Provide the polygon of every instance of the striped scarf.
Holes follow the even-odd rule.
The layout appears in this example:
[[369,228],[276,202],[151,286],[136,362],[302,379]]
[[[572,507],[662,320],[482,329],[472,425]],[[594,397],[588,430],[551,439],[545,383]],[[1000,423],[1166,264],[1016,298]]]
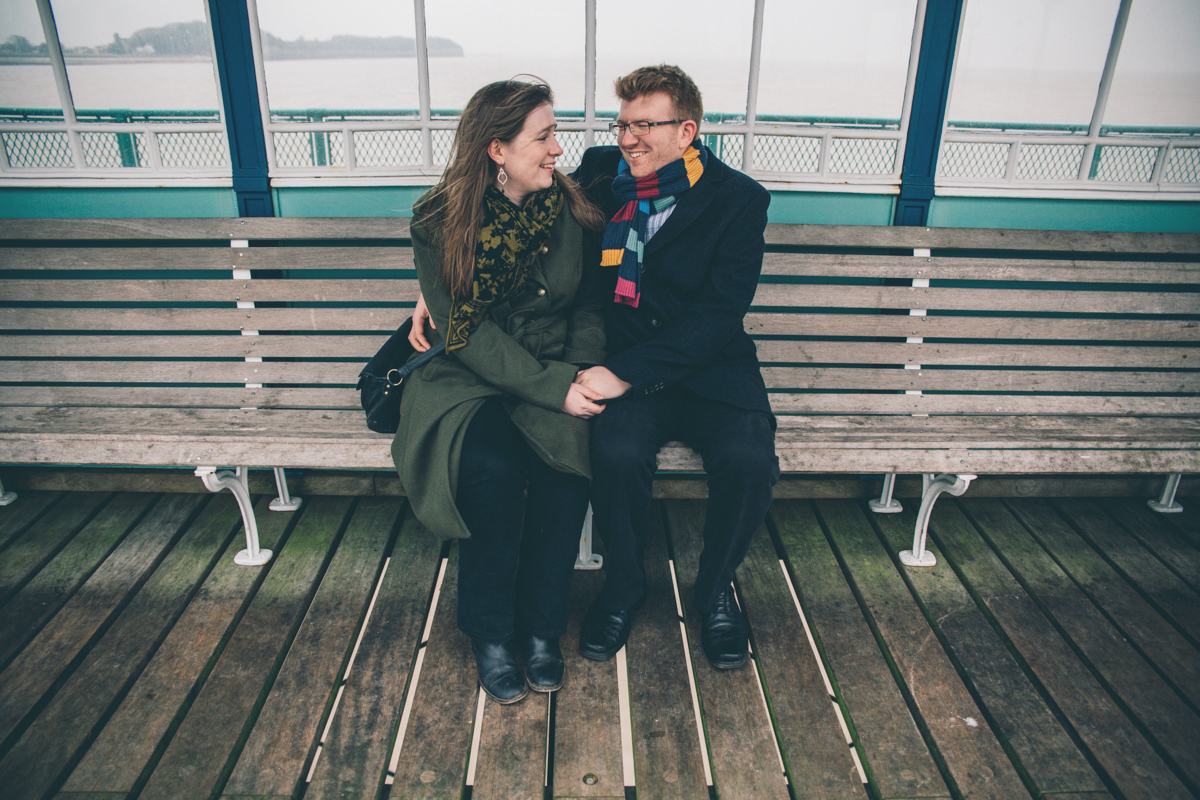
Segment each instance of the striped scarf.
[[618,266],[618,277],[614,301],[637,307],[640,299],[640,285],[645,245],[648,239],[648,225],[650,217],[667,209],[676,202],[678,195],[694,186],[702,175],[708,158],[707,151],[692,144],[683,156],[649,175],[636,179],[631,175],[627,162],[622,159],[612,186],[615,199],[622,205],[607,226],[602,241],[602,266]]

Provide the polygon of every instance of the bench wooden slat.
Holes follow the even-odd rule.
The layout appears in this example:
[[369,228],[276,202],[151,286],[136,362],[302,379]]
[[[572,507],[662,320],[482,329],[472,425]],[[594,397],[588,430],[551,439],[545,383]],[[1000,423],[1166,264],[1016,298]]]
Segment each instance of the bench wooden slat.
[[15,279],[0,281],[0,301],[73,302],[229,302],[300,302],[369,303],[414,301],[420,291],[416,279],[273,280],[269,279],[172,280],[160,279],[136,280],[36,280]]
[[801,225],[772,223],[767,225],[765,236],[768,244],[816,247],[942,249],[971,250],[1049,251],[1060,252],[1168,253],[1194,254],[1200,251],[1200,235],[1184,233],[1136,233],[1113,231],[1075,231],[966,228],[890,227],[843,225]]
[[943,257],[914,257],[910,255],[863,255],[769,252],[764,256],[763,275],[804,277],[836,274],[872,278],[996,281],[1128,282],[1145,283],[1194,283],[1200,280],[1200,266],[1194,262],[1114,261]]
[[[885,365],[894,364],[983,366],[996,367],[1074,367],[1172,369],[1200,368],[1200,352],[1193,348],[1167,347],[1056,345],[1043,346],[935,343],[852,343],[797,341],[759,341],[758,356],[762,362],[836,363],[845,360],[848,346],[863,364]],[[11,357],[36,358],[116,358],[139,352],[177,358],[201,356],[208,358],[248,357],[370,359],[386,340],[386,335],[299,335],[279,336],[266,334],[257,336],[182,336],[178,335],[129,337],[116,335],[80,336],[0,336],[0,351]]]
[[0,239],[18,241],[97,241],[166,239],[171,240],[316,239],[409,239],[409,217],[357,218],[330,218],[244,217],[240,218],[203,218],[181,219],[160,218],[116,219],[0,219]]
[[863,309],[867,308],[916,309],[955,311],[1128,314],[1200,314],[1200,293],[1137,291],[1132,287],[1120,292],[1030,289],[1023,290],[855,286],[843,285],[770,284],[759,284],[753,302],[754,306]]
[[349,249],[345,247],[265,247],[235,248],[211,247],[170,247],[0,248],[0,270],[115,270],[221,270],[227,273],[232,269],[275,270],[359,269],[368,270],[414,269],[412,248],[366,246]]
[[1042,414],[1144,416],[1200,416],[1200,397],[1161,397],[1111,396],[1100,398],[1056,395],[1012,396],[871,394],[826,394],[773,392],[769,396],[773,412],[780,415],[787,414],[897,415],[904,414],[947,415],[1037,415]]
[[958,339],[1043,340],[1153,341],[1160,342],[1200,340],[1200,321],[1153,319],[1146,320],[1082,318],[992,317],[955,315],[911,316],[904,314],[836,314],[751,312],[745,316],[744,329],[753,336],[803,335],[813,337],[839,336],[876,337],[914,337]]
[[358,394],[345,388],[307,388],[303,389],[273,388],[205,387],[201,398],[194,387],[171,388],[159,387],[7,386],[0,393],[0,406],[91,407],[138,407],[191,408],[200,405],[212,408],[300,408],[361,410]]
[[[958,393],[965,391],[997,393],[1036,392],[1058,392],[1110,394],[1129,393],[1159,394],[1164,393],[1196,393],[1196,377],[1194,373],[1069,371],[1041,370],[874,369],[778,367],[763,365],[762,372],[768,389],[895,391],[919,390]],[[1097,405],[1104,399],[1097,397]]]
[[410,308],[354,308],[351,314],[344,308],[315,308],[295,309],[273,308],[238,309],[231,308],[137,308],[131,309],[65,308],[8,308],[0,316],[0,330],[54,330],[103,331],[114,330],[177,331],[302,330],[306,331],[369,330],[392,332],[413,313]]
[[256,383],[317,384],[342,384],[352,388],[367,359],[351,363],[323,362],[285,362],[201,361],[184,362],[158,361],[98,361],[94,362],[74,361],[0,361],[0,380],[39,382],[51,381],[70,382],[89,382],[216,383],[235,384]]

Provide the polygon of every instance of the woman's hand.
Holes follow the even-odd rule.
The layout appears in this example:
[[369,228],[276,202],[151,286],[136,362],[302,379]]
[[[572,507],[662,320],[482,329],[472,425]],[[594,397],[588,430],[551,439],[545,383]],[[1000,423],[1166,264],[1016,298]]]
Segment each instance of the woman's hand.
[[621,379],[608,369],[602,366],[596,366],[579,372],[576,378],[576,383],[587,388],[594,394],[599,393],[594,399],[600,399],[604,398],[613,399],[623,395],[632,388],[631,384]]
[[424,335],[426,322],[431,330],[436,329],[424,300],[423,294],[419,294],[412,316],[412,327],[408,337],[409,342],[417,352],[424,352],[430,349],[431,345]]
[[577,383],[571,383],[562,410],[566,413],[580,418],[589,419],[604,411],[604,406],[596,404],[594,400],[602,399],[602,395]]

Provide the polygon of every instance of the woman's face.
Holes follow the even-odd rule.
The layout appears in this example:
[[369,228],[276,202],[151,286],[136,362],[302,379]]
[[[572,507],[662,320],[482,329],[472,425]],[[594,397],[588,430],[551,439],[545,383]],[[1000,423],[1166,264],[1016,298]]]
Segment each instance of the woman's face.
[[520,133],[507,143],[495,139],[489,147],[489,153],[494,160],[503,167],[509,179],[500,187],[505,195],[519,206],[528,195],[551,186],[556,159],[563,153],[554,136],[556,126],[552,106],[543,103],[529,114]]

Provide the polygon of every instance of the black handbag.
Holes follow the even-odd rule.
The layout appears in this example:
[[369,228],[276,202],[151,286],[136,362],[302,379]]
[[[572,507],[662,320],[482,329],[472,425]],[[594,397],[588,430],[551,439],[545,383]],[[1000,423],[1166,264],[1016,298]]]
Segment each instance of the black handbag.
[[369,429],[379,433],[396,433],[399,423],[401,394],[405,378],[413,371],[444,350],[445,342],[441,342],[414,358],[415,349],[407,340],[412,327],[411,316],[397,330],[367,364],[359,375],[357,386]]

